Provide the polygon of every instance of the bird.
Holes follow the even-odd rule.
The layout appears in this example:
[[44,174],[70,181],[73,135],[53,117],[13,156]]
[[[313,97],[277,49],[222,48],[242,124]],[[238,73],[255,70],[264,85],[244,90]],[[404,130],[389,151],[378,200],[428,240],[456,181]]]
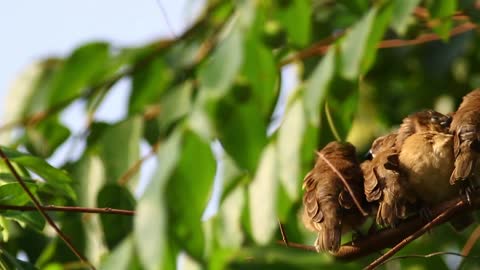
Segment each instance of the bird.
[[445,133],[449,133],[449,129],[452,119],[450,116],[437,112],[433,110],[429,109],[430,110],[424,110],[411,114],[402,120],[402,124],[400,126],[398,130],[398,135],[396,141],[396,145],[397,149],[401,149],[404,142],[408,137],[416,133],[428,131],[433,131]]
[[376,223],[382,226],[391,227],[397,226],[400,221],[414,214],[415,214],[415,205],[420,201],[411,184],[410,179],[415,176],[409,176],[408,166],[401,166],[402,160],[400,156],[403,150],[403,157],[408,157],[407,153],[410,151],[410,144],[404,151],[404,144],[410,137],[420,133],[432,131],[437,132],[448,133],[451,117],[442,114],[433,110],[423,110],[411,114],[404,118],[399,128],[390,133],[378,138],[373,142],[368,154],[369,160],[363,162],[361,166],[365,180],[364,185],[365,195],[368,202],[374,203],[375,207],[373,207],[376,217]]
[[[454,159],[454,169],[450,177],[450,184],[462,183],[467,189],[472,186],[478,186],[480,181],[476,172],[478,169],[480,150],[480,89],[476,89],[464,96],[462,102],[457,110],[453,115],[450,130],[454,137],[453,136]],[[468,191],[465,195],[469,196]]]
[[399,152],[405,139],[417,132],[430,131],[435,131],[449,133],[449,127],[452,120],[451,116],[442,114],[433,110],[421,110],[423,111],[416,112],[409,115],[402,120],[402,123],[398,129],[386,135],[380,137],[375,140],[374,141],[366,157],[370,159],[377,153],[383,149],[395,148]]
[[[303,209],[302,220],[306,228],[317,233],[317,238],[315,242],[315,247],[318,252],[322,252],[326,251],[334,253],[339,250],[342,234],[363,224],[365,218],[356,206],[352,197],[340,177],[328,163],[329,163],[340,173],[348,184],[356,200],[362,203],[362,207],[366,207],[363,189],[363,176],[358,162],[356,158],[356,151],[354,146],[347,142],[338,142],[334,141],[329,143],[321,150],[317,154],[317,159],[313,169],[306,175],[303,181],[303,189],[305,190],[303,198]],[[323,159],[324,157],[328,162]]]
[[[453,146],[454,136],[447,133],[432,131],[425,131],[416,133],[406,138],[402,146],[399,156],[400,169],[405,172],[408,178],[408,185],[413,191],[419,203],[421,203],[422,211],[428,211],[429,207],[456,197],[459,191],[458,187],[450,185],[450,177],[454,168],[454,148]],[[473,217],[467,214],[451,220],[451,224],[456,231],[461,231],[473,222]]]
[[381,226],[388,227],[396,227],[400,220],[406,219],[412,213],[411,209],[415,205],[416,201],[413,191],[409,188],[407,176],[400,168],[399,160],[399,156],[395,148],[387,148],[377,154],[373,159],[362,162],[361,166],[364,176],[364,190],[367,201],[376,205],[372,208],[376,217],[376,223]]

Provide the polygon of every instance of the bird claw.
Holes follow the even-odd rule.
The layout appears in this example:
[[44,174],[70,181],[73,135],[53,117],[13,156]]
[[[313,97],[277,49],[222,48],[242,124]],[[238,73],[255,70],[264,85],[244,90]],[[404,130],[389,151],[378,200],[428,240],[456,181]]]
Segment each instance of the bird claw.
[[419,212],[420,217],[426,222],[431,222],[433,219],[433,215],[431,211],[428,207],[422,207]]

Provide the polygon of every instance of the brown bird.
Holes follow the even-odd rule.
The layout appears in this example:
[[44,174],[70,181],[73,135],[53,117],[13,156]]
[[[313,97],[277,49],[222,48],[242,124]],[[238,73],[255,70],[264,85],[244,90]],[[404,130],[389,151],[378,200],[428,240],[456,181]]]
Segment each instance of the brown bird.
[[[413,134],[404,141],[399,157],[400,167],[408,176],[408,182],[411,189],[416,193],[416,197],[421,201],[426,208],[455,197],[459,191],[457,187],[450,185],[449,180],[454,167],[453,136],[449,134],[432,131],[427,131]],[[461,230],[465,228],[473,222],[473,217],[469,215],[465,215],[454,219],[450,222],[456,230]]]
[[476,89],[465,96],[457,111],[454,113],[450,129],[454,136],[453,142],[455,162],[453,172],[450,178],[450,183],[454,184],[459,181],[464,180],[468,180],[467,185],[479,185],[479,179],[472,179],[475,175],[479,161],[480,147],[480,89]]
[[369,155],[373,158],[375,154],[386,149],[395,148],[399,152],[405,139],[417,132],[434,131],[448,133],[449,131],[449,126],[452,119],[451,117],[432,110],[424,110],[411,114],[403,119],[399,129],[393,132],[378,138],[373,142],[370,150],[369,151]]
[[424,110],[412,114],[403,119],[402,123],[399,128],[396,142],[396,146],[398,150],[400,150],[405,140],[410,136],[416,133],[428,131],[433,131],[445,133],[449,133],[449,129],[452,118],[446,115],[440,113],[433,110]]
[[364,202],[363,197],[363,180],[362,173],[356,158],[356,152],[354,146],[349,143],[329,142],[321,151],[317,153],[318,157],[314,168],[308,173],[304,179],[303,187],[305,191],[303,198],[304,209],[302,218],[304,224],[307,229],[317,232],[318,236],[315,242],[315,246],[318,252],[323,251],[335,252],[339,250],[341,239],[341,235],[352,228],[359,226],[363,223],[365,219],[361,214],[347,188],[339,176],[321,156],[323,156],[343,177],[348,184],[357,201]]
[[382,226],[395,227],[401,219],[406,219],[411,212],[410,208],[414,205],[416,199],[409,187],[407,180],[406,174],[400,169],[399,158],[398,154],[395,148],[387,148],[380,152],[371,160],[364,161],[360,166],[364,174],[364,187],[366,199],[369,202],[375,203],[376,219],[376,223]]

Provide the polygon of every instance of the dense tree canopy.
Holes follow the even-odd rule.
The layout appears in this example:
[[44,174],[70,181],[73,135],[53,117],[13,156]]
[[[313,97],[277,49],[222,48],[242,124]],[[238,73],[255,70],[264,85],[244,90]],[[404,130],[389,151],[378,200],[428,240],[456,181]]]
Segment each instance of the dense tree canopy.
[[[439,1],[395,0],[391,1],[265,0],[211,1],[207,2],[203,13],[183,34],[172,40],[157,40],[139,47],[117,48],[106,42],[96,41],[80,46],[64,58],[49,58],[34,64],[17,81],[7,115],[2,119],[3,155],[14,165],[0,164],[0,225],[2,229],[0,264],[7,268],[30,269],[69,269],[93,266],[102,269],[176,269],[181,260],[183,269],[321,269],[325,268],[356,269],[365,266],[379,256],[379,252],[348,262],[335,260],[333,256],[281,245],[280,222],[290,242],[312,245],[315,235],[304,230],[299,219],[303,177],[313,164],[315,151],[333,140],[348,140],[356,146],[359,153],[365,152],[373,139],[398,125],[403,117],[419,109],[432,108],[447,114],[455,109],[464,94],[480,85],[480,37],[476,23],[480,14],[478,1]],[[428,254],[440,251],[460,252],[476,226],[457,234],[447,225],[441,225],[404,248],[399,255]],[[122,78],[131,80],[125,118],[115,123],[99,122],[94,115],[111,90]],[[445,269],[456,266],[462,258],[453,255],[396,260],[389,263],[407,269]],[[88,121],[82,134],[73,133],[60,121],[60,115],[79,102]],[[80,156],[71,158],[57,169],[46,162],[68,139],[85,146]],[[156,158],[156,171],[139,197],[139,169],[146,159]],[[202,218],[208,202],[212,198],[215,175],[220,183],[218,209],[213,216]],[[71,242],[70,249],[41,213],[35,210],[40,204]],[[85,208],[48,209],[48,205],[99,208],[100,214],[90,213]],[[479,269],[478,259],[464,259],[465,269]],[[152,153],[140,156],[141,142],[148,142]],[[475,245],[470,255],[479,254],[480,245]],[[39,201],[35,206],[26,189]],[[350,241],[352,236],[348,233],[343,241]],[[211,148],[222,148],[216,155]]]

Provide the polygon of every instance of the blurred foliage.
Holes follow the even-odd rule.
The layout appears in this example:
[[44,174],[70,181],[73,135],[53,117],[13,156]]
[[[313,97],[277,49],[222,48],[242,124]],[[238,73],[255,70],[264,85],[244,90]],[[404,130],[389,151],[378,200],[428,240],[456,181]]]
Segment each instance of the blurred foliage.
[[[399,124],[403,117],[419,109],[434,108],[445,113],[453,111],[465,93],[480,86],[480,35],[474,30],[450,37],[450,31],[467,20],[474,23],[479,20],[478,1],[441,1],[395,0],[391,1],[269,0],[239,0],[235,1],[207,1],[204,14],[185,32],[174,40],[160,40],[134,48],[119,48],[105,42],[93,42],[82,45],[65,58],[46,59],[31,66],[14,84],[3,121],[14,124],[2,128],[2,145],[29,188],[45,204],[135,209],[136,217],[66,213],[51,214],[81,252],[102,269],[180,269],[210,269],[357,269],[368,264],[378,253],[350,263],[336,261],[328,255],[281,247],[275,242],[281,238],[276,218],[284,224],[290,241],[309,244],[315,238],[299,224],[302,178],[313,164],[315,151],[334,139],[349,140],[357,146],[361,156],[373,139]],[[8,269],[62,269],[72,267],[78,260],[48,227],[38,213],[3,210],[1,214],[2,239],[0,265]],[[455,235],[448,226],[441,226],[400,251],[402,255],[460,250],[473,229]],[[114,85],[123,77],[131,80],[125,118],[115,123],[98,122],[94,114]],[[0,167],[0,204],[30,205],[30,201],[3,163]],[[140,142],[147,142],[156,154],[158,168],[141,195],[138,168],[141,164]],[[455,259],[437,256],[426,259],[413,258],[394,261],[388,265],[405,269],[449,269]],[[74,134],[61,120],[62,113],[81,100],[88,127],[82,134]],[[55,169],[46,162],[62,146],[73,140],[84,146],[81,155]],[[434,32],[442,39],[412,46],[378,49],[379,41],[390,39],[413,39]],[[218,209],[208,218],[201,218],[212,195],[215,174],[220,184]],[[462,264],[469,269],[480,269],[480,264],[468,259]],[[222,152],[215,156],[211,147],[222,145]],[[294,89],[286,89],[286,80],[296,81]],[[459,11],[468,17],[453,17]],[[478,254],[478,244],[472,252]],[[420,16],[418,10],[428,15]]]

